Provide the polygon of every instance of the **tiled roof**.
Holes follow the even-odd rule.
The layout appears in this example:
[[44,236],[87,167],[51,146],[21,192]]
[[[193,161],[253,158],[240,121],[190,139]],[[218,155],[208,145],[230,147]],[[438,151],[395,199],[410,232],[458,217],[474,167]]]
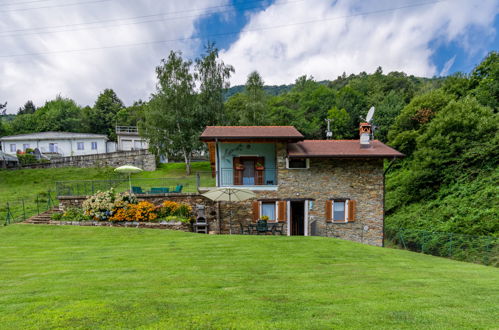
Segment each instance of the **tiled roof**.
[[102,138],[107,140],[107,136],[100,134],[81,133],[65,132],[38,132],[40,133],[20,134],[21,135],[5,136],[0,139],[1,141],[34,140],[45,140],[66,139],[102,139]]
[[201,134],[200,139],[204,141],[218,139],[278,139],[298,141],[303,140],[304,136],[293,126],[207,126],[203,133]]
[[360,148],[360,140],[305,140],[300,142],[288,144],[288,156],[294,158],[304,157],[309,158],[355,158],[359,157],[364,158],[368,158],[372,157],[377,158],[382,158],[403,157],[403,154],[377,140],[371,141],[371,148]]

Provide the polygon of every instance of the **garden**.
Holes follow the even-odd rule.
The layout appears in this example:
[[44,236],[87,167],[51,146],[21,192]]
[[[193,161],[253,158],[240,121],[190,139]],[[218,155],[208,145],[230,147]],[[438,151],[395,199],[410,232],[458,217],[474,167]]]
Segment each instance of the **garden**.
[[109,222],[119,223],[122,222],[133,222],[131,223],[146,222],[175,223],[183,223],[187,224],[194,220],[191,206],[187,204],[171,201],[164,201],[159,206],[147,201],[138,201],[136,196],[129,192],[117,192],[111,188],[110,190],[99,192],[87,198],[82,204],[82,208],[70,207],[62,213],[54,213],[51,220],[60,221],[86,221]]

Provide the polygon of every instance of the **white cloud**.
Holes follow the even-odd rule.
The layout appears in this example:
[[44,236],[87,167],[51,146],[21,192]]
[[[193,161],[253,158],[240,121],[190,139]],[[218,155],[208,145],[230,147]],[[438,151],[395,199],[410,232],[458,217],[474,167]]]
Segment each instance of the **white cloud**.
[[[282,4],[288,0],[278,0],[279,5],[272,5],[264,11],[252,15],[245,29],[250,32],[241,33],[237,41],[221,54],[225,62],[234,65],[236,72],[232,80],[233,84],[243,84],[248,74],[254,70],[259,71],[267,84],[281,84],[293,82],[299,75],[312,75],[318,80],[335,78],[343,73],[373,72],[380,65],[385,72],[397,70],[416,75],[429,77],[437,74],[437,69],[431,59],[433,54],[432,43],[447,43],[455,40],[464,48],[471,51],[471,46],[466,44],[467,34],[471,26],[481,29],[486,33],[493,31],[492,25],[498,9],[499,0],[462,0],[440,1],[422,6],[412,6],[423,2],[386,0],[380,1],[345,0],[332,1],[312,0]],[[380,10],[407,7],[397,10],[380,12]],[[262,27],[283,26],[275,29],[262,29]],[[291,24],[316,20],[308,24]],[[356,15],[360,13],[373,13],[368,15]]]
[[[81,49],[114,45],[132,44],[156,40],[166,40],[188,38],[197,33],[195,23],[203,15],[214,10],[206,8],[228,4],[228,0],[159,1],[152,0],[139,1],[111,1],[80,6],[54,8],[25,11],[1,12],[8,9],[21,8],[13,6],[0,8],[0,56],[63,50]],[[60,94],[74,99],[82,105],[92,105],[99,93],[106,88],[113,88],[121,99],[128,104],[140,98],[147,99],[150,93],[154,91],[155,79],[155,68],[170,50],[182,50],[187,57],[194,57],[200,42],[196,40],[189,40],[121,48],[9,58],[5,57],[0,58],[0,102],[8,101],[8,112],[13,113],[28,100],[32,100],[38,106]],[[172,12],[184,18],[145,24],[125,25],[99,29],[83,29],[65,32],[27,35],[5,32],[10,30],[65,25],[78,23]],[[205,10],[191,11],[196,8]]]

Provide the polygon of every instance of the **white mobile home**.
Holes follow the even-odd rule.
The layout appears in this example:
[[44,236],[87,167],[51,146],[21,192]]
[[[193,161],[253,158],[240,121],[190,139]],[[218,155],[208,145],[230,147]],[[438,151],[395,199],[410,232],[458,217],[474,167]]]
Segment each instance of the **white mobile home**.
[[108,140],[107,135],[82,133],[60,132],[42,132],[36,133],[0,137],[0,144],[3,152],[14,155],[19,151],[25,151],[28,149],[39,149],[42,154],[57,154],[61,156],[73,156],[95,154],[100,154],[115,151],[114,142],[112,146],[108,144]]

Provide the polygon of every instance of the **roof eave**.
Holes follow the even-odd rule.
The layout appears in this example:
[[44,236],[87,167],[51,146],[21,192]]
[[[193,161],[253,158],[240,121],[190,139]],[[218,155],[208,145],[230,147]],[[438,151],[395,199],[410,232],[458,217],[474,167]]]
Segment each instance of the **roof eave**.
[[402,158],[406,156],[404,154],[396,155],[367,155],[353,154],[331,155],[308,155],[304,154],[300,155],[299,154],[297,155],[288,155],[289,158],[388,158],[386,159],[393,158]]

